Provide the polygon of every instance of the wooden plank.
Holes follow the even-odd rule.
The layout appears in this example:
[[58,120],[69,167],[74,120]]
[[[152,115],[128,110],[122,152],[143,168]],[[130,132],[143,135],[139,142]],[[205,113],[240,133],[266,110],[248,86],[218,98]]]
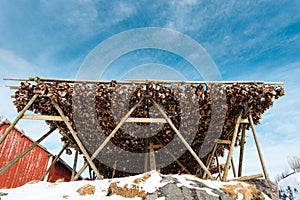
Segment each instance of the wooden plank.
[[144,123],[167,123],[165,119],[163,118],[136,118],[130,117],[132,118],[128,118],[125,122],[129,122]]
[[234,177],[238,177],[236,175],[236,171],[233,159],[233,157],[231,157],[231,164]]
[[206,172],[211,179],[215,179],[203,163],[195,152],[186,141],[182,135],[175,126],[171,120],[160,106],[152,99],[151,100],[158,109],[162,114],[163,116],[174,131],[181,140],[182,142],[192,155],[198,163],[202,169]]
[[263,157],[259,143],[257,135],[254,124],[252,117],[251,111],[249,114],[249,119],[251,127],[255,142],[259,156],[262,167],[266,180],[270,180],[266,168]]
[[73,163],[72,173],[71,180],[74,181],[74,178],[76,174],[76,171],[78,159],[78,153],[79,155],[78,149],[76,149]]
[[215,139],[216,144],[217,143],[224,144],[231,144],[231,141],[229,140]]
[[263,176],[263,174],[259,173],[261,174],[256,174],[252,175],[239,177],[237,178],[231,179],[231,181],[249,181],[247,180],[262,178]]
[[60,117],[62,116],[58,116],[42,115],[32,115],[26,114],[21,118],[23,119],[38,120],[53,121],[62,121],[64,120]]
[[234,130],[232,138],[232,143],[231,141],[230,147],[227,158],[224,168],[224,173],[222,179],[222,181],[226,181],[227,177],[230,164],[234,148],[234,144],[235,146],[238,130],[239,127],[242,114],[242,111],[240,111],[239,115],[238,115]]
[[[213,159],[215,152],[217,149],[218,144],[215,144],[211,153],[209,156],[208,160],[207,161],[206,166],[208,169]],[[202,178],[205,179],[207,174],[205,173],[207,172],[204,172]]]

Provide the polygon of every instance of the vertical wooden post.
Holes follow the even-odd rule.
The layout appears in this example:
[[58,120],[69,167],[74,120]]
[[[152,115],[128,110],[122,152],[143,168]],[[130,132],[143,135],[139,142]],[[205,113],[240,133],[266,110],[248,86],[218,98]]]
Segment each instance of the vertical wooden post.
[[[216,143],[213,148],[213,150],[210,155],[207,161],[206,166],[208,169],[210,165],[214,156],[215,152],[217,148],[218,144]],[[207,174],[205,173],[207,172],[204,172],[202,178],[205,179]]]
[[60,157],[65,149],[68,147],[69,143],[68,141],[67,143],[65,143],[63,147],[60,151],[55,157],[55,159],[54,159],[49,167],[46,171],[41,179],[41,180],[45,180],[46,181],[45,179],[52,168]]
[[241,177],[242,176],[243,160],[244,154],[245,140],[246,134],[245,125],[243,124],[241,125],[242,131],[242,135],[240,143],[240,151],[239,160],[238,173],[238,177]]
[[47,137],[56,129],[52,129],[50,130],[35,142],[25,150],[16,157],[2,168],[0,170],[0,174],[1,174],[11,167],[13,165],[19,160],[23,157],[30,151],[35,147]]
[[251,127],[255,142],[259,156],[262,167],[266,180],[270,180],[266,168],[263,157],[259,143],[256,131],[255,129],[253,120],[251,112],[249,114],[249,120]]
[[[82,152],[85,156],[87,161],[96,174],[98,178],[98,179],[102,179],[102,177],[94,163],[92,161],[88,153],[83,145],[80,140],[69,121],[69,119],[65,116],[63,112],[56,101],[53,99],[51,99],[52,102],[56,109],[59,113],[67,127],[71,133],[77,144]],[[81,174],[77,177],[78,178]]]
[[215,179],[203,163],[195,152],[186,141],[184,138],[175,126],[171,120],[166,114],[162,108],[152,99],[151,99],[154,104],[162,114],[165,119],[169,124],[174,131],[181,140],[182,142],[192,155],[198,163],[202,169],[206,172],[211,179]]
[[[143,100],[143,98],[141,98],[136,105],[133,106],[130,110],[121,120],[111,133],[106,138],[103,142],[90,158],[91,162],[95,158],[106,145],[119,129],[125,122],[131,114]],[[84,163],[83,167],[81,168],[75,177],[75,181],[81,175],[88,165],[87,163]]]
[[147,172],[148,170],[148,152],[144,154],[144,172]]
[[222,179],[222,181],[226,181],[227,177],[230,164],[232,155],[233,154],[234,146],[236,142],[237,132],[238,134],[238,129],[239,127],[242,114],[242,111],[240,111],[240,112],[237,119],[234,130],[231,143],[230,146],[230,147],[227,158],[226,163],[224,167],[224,173]]
[[71,179],[73,182],[74,178],[74,177],[76,173],[77,164],[78,158],[78,149],[76,149],[74,159],[72,173]]
[[231,164],[234,177],[236,177],[236,171],[233,159],[233,156],[231,159]]
[[6,130],[2,137],[0,139],[0,145],[3,141],[15,126],[18,122],[23,116],[24,114],[29,108],[35,100],[39,95],[40,94],[35,94],[26,105],[21,111],[15,119]]
[[150,170],[153,171],[151,170],[156,170],[155,154],[155,153],[154,149],[153,144],[151,141],[149,147],[150,159]]

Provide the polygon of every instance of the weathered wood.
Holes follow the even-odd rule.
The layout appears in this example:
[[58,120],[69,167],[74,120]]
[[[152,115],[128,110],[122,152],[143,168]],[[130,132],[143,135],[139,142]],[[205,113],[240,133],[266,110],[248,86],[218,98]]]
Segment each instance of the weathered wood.
[[240,123],[243,123],[248,124],[249,122],[247,118],[243,119],[241,119]]
[[235,145],[237,136],[238,130],[239,127],[242,114],[242,112],[241,110],[237,118],[233,134],[231,143],[229,151],[227,157],[226,163],[224,167],[224,173],[222,179],[224,181],[226,181],[227,177],[230,164],[232,155],[233,154],[234,146]]
[[238,173],[238,177],[241,177],[242,175],[243,162],[244,154],[245,141],[246,133],[246,128],[244,124],[241,125],[242,130],[242,134],[240,144],[240,151],[239,160]]
[[76,148],[75,153],[73,164],[72,173],[71,180],[74,181],[74,178],[76,174],[76,171],[78,159],[78,152],[79,154],[78,149],[77,150]]
[[[215,154],[215,152],[217,148],[218,144],[215,144],[211,153],[210,154],[206,164],[206,166],[208,169],[212,161]],[[205,173],[207,172],[204,172],[202,178],[205,179],[207,174]],[[221,141],[221,140],[216,139],[215,142],[217,143]]]
[[11,161],[5,165],[5,166],[0,169],[0,175],[8,169],[13,165],[19,160],[23,157],[30,151],[46,138],[56,129],[51,129],[35,142],[32,144],[25,150],[16,157]]
[[130,117],[132,118],[128,118],[125,122],[129,122],[142,123],[166,123],[166,120],[163,118],[136,118]]
[[43,180],[47,181],[45,179],[48,175],[50,171],[58,160],[62,154],[64,150],[68,147],[69,143],[65,143],[64,145],[58,154],[54,156],[56,157],[54,159],[51,163],[51,164],[46,171],[43,176],[40,180],[43,181]]
[[262,178],[263,176],[264,175],[260,173],[258,174],[257,174],[246,176],[238,177],[230,180],[233,181],[249,181],[247,180]]
[[229,140],[216,139],[215,142],[221,144],[231,144],[231,141]]
[[15,119],[6,130],[5,132],[0,139],[0,145],[3,141],[15,126],[18,122],[23,116],[24,114],[36,99],[39,95],[40,94],[35,94],[26,105],[22,110],[23,111],[20,111],[18,115]]
[[203,170],[208,174],[211,179],[215,179],[214,178],[206,167],[195,152],[186,141],[184,138],[175,126],[171,120],[166,114],[162,108],[152,99],[151,100],[161,113],[171,127],[180,139],[185,146],[189,151],[198,163]]
[[[276,85],[284,85],[284,82],[274,82],[254,81],[188,81],[168,80],[127,80],[123,81],[118,81],[118,83],[123,84],[130,84],[134,83],[139,84],[147,84],[150,82],[160,83],[165,84],[176,84],[174,83],[183,84],[204,84],[209,83],[209,84],[213,83],[228,84],[232,84],[236,83],[241,84],[255,84]],[[47,82],[55,82],[76,83],[108,83],[112,81],[98,80],[81,80],[67,79],[47,78],[31,77],[27,79],[17,78],[3,78],[3,80],[22,81],[35,81],[37,80]]]
[[154,149],[153,144],[154,143],[150,142],[149,149],[150,163],[150,169],[151,171],[156,170],[156,164],[155,157],[155,153]]
[[270,180],[264,161],[263,157],[259,143],[257,135],[254,124],[252,117],[251,111],[249,114],[249,119],[251,127],[255,142],[256,146],[259,156],[263,171],[264,175],[266,179],[266,180]]
[[[52,104],[54,105],[56,109],[59,113],[65,123],[72,135],[75,140],[81,151],[84,155],[89,164],[96,174],[98,178],[98,179],[102,179],[102,177],[94,163],[92,161],[88,153],[78,137],[77,134],[72,127],[67,117],[66,117],[56,101],[53,99],[51,99]],[[80,173],[79,176],[81,175]]]
[[234,177],[237,177],[236,172],[235,165],[234,164],[233,157],[231,157],[231,165]]
[[62,116],[58,116],[44,115],[29,115],[23,114],[25,115],[21,118],[23,119],[38,120],[53,121],[62,121],[64,120],[60,117]]
[[[111,133],[106,138],[96,151],[94,153],[91,157],[91,161],[96,158],[96,157],[100,152],[106,145],[115,134],[121,127],[129,117],[132,113],[143,100],[143,98],[141,98],[127,113],[121,120]],[[88,165],[86,162],[80,170],[75,177],[75,179],[78,179],[80,175],[81,175]]]

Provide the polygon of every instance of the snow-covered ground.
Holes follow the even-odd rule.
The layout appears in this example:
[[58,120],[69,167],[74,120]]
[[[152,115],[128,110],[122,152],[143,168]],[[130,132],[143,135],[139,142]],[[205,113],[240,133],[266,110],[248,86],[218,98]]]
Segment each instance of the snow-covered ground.
[[[17,188],[11,189],[0,189],[0,200],[14,200],[18,199],[25,200],[56,199],[70,199],[74,200],[79,199],[97,199],[110,200],[139,199],[143,199],[143,195],[153,193],[170,182],[176,180],[177,187],[181,187],[184,186],[188,188],[206,191],[209,195],[219,196],[213,192],[213,188],[219,190],[227,186],[233,186],[238,198],[236,199],[243,199],[245,194],[239,193],[239,188],[243,186],[243,190],[249,186],[248,184],[236,182],[226,182],[202,180],[190,175],[162,175],[155,171],[130,177],[90,181],[85,181],[63,182],[52,183],[37,181],[33,181]],[[209,187],[206,188],[198,187],[194,182],[201,182]],[[159,200],[165,199],[164,197],[160,197]]]
[[300,172],[292,174],[291,175],[279,181],[278,185],[280,190],[281,195],[281,199],[289,199],[300,200]]

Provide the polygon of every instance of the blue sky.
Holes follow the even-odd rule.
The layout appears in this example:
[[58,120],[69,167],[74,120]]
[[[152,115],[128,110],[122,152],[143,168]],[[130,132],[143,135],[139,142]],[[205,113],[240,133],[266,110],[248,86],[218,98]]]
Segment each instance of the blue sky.
[[[46,0],[34,1],[16,0],[18,1],[0,0],[0,7],[0,100],[0,113],[12,120],[17,114],[10,98],[11,92],[4,85],[15,84],[1,79],[5,77],[24,77],[35,76],[59,78],[75,78],[85,57],[99,44],[115,34],[132,29],[146,27],[159,27],[172,29],[188,36],[196,41],[204,47],[218,68],[223,80],[246,80],[285,81],[286,95],[280,99],[275,101],[273,108],[266,112],[261,123],[257,128],[262,145],[267,167],[272,177],[287,167],[286,157],[290,155],[299,155],[300,127],[300,97],[299,93],[300,53],[300,0],[278,1],[267,0],[263,1],[244,0],[240,1],[220,1],[216,0],[208,1],[187,0],[177,1],[100,1],[84,0],[72,1]],[[169,66],[183,73],[189,66],[184,59],[164,51],[146,49],[126,54],[114,63],[115,70],[126,71],[122,66],[135,66],[150,63],[158,63]],[[253,139],[249,133],[247,146],[248,150],[247,157],[249,165],[245,167],[245,173],[253,174],[260,171],[258,164],[258,158],[254,150]],[[18,126],[35,139],[48,129],[42,122],[22,121]],[[58,135],[43,144],[55,153],[62,144],[58,144]],[[111,73],[109,77],[119,80],[120,74]],[[187,73],[185,78],[193,80],[199,78]]]

